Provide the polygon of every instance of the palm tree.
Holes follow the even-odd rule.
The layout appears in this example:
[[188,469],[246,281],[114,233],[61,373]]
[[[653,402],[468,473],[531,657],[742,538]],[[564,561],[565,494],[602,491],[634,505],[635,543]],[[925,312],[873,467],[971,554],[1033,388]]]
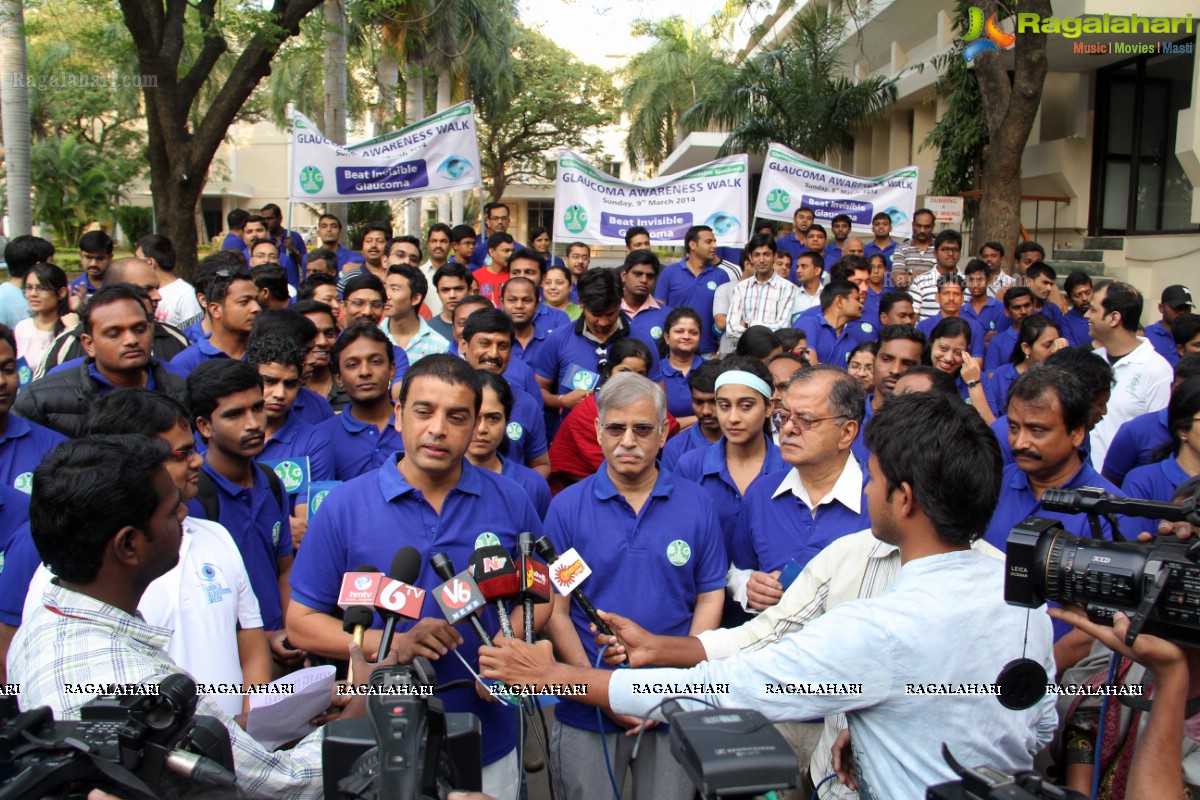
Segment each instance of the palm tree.
[[625,84],[624,101],[630,120],[626,144],[627,161],[632,165],[642,164],[657,167],[692,128],[683,119],[684,112],[710,95],[726,83],[732,71],[713,36],[677,15],[653,22],[641,20],[633,25],[633,35],[648,35],[657,39],[651,47],[631,59],[623,72]]
[[4,155],[6,171],[7,210],[9,218],[9,237],[30,234],[32,225],[31,190],[31,138],[28,88],[26,81],[28,74],[23,7],[23,0],[1,0],[0,5],[0,78],[4,83],[4,89],[0,96],[0,123],[3,127]]
[[845,76],[839,49],[847,25],[843,17],[829,15],[823,7],[813,6],[798,14],[786,39],[777,47],[744,60],[723,86],[701,98],[683,114],[682,122],[693,130],[715,125],[730,131],[720,153],[763,152],[772,141],[814,158],[821,159],[837,149],[852,147],[854,131],[873,120],[897,98],[896,81],[876,76],[859,83]]

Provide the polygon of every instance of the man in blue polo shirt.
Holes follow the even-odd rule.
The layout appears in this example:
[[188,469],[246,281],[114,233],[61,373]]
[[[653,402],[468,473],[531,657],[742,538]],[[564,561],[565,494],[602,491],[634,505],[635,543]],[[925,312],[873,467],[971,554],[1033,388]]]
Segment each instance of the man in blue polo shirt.
[[[436,353],[415,364],[405,378],[397,408],[397,423],[409,447],[402,458],[397,453],[379,468],[336,488],[327,497],[308,532],[292,577],[292,598],[288,618],[289,638],[298,645],[332,658],[342,657],[351,639],[334,616],[342,575],[360,564],[390,565],[398,547],[409,545],[421,552],[421,570],[414,584],[429,591],[442,582],[428,564],[433,553],[446,552],[457,570],[463,570],[476,547],[499,544],[512,552],[519,532],[541,533],[542,527],[528,495],[501,476],[468,464],[464,457],[473,435],[482,395],[478,375],[464,360]],[[519,773],[515,749],[517,720],[511,707],[482,700],[473,688],[460,688],[439,694],[448,711],[474,713],[480,718],[483,735],[483,790],[494,797],[515,800]],[[472,632],[461,636],[447,625],[432,597],[426,597],[418,623],[401,620],[393,645],[405,663],[418,654],[434,660],[439,685],[472,677],[450,648],[454,648],[476,670],[478,642]],[[382,637],[377,629],[366,632],[363,650],[376,653]],[[483,615],[484,626],[493,633],[499,628],[491,606]],[[549,605],[538,606],[535,626],[540,626],[549,615]],[[512,621],[520,627],[519,613]]]
[[[1171,437],[1168,425],[1168,407],[1142,415],[1122,424],[1109,447],[1102,469],[1103,476],[1117,485],[1122,485],[1127,474],[1133,469],[1153,462],[1153,454],[1160,447],[1170,442]],[[1181,384],[1194,378],[1200,378],[1200,353],[1182,358],[1175,366],[1173,372],[1172,395]]]
[[791,254],[793,265],[798,256],[808,251],[806,242],[808,229],[815,220],[815,213],[810,207],[802,206],[794,212],[793,221],[793,231],[777,240],[777,248]]
[[1159,321],[1145,327],[1144,334],[1156,351],[1166,359],[1173,367],[1180,358],[1172,330],[1172,325],[1176,317],[1192,312],[1193,302],[1189,289],[1184,285],[1169,285],[1163,290],[1158,308],[1161,317]]
[[784,590],[777,577],[792,560],[803,568],[819,551],[836,539],[872,526],[863,499],[864,472],[851,451],[864,417],[865,393],[860,384],[841,369],[826,363],[802,367],[792,376],[782,399],[781,455],[791,469],[757,478],[747,490],[731,557],[735,567],[728,578],[734,599],[746,607],[760,610],[778,602]]
[[[561,409],[564,413],[573,408],[597,387],[602,372],[600,361],[606,361],[612,343],[623,337],[633,335],[630,320],[620,312],[621,294],[618,277],[610,270],[597,269],[584,272],[577,284],[582,314],[573,325],[558,329],[548,338],[533,364],[545,406],[549,409]],[[661,369],[655,346],[650,343],[652,359],[648,376],[651,381],[662,382]]]
[[1010,322],[1004,311],[1004,305],[988,295],[988,268],[986,263],[979,259],[972,259],[964,271],[968,295],[961,309],[960,315],[977,323],[984,332],[984,342],[985,348],[996,334],[1008,327]]
[[717,243],[711,227],[701,225],[692,227],[686,232],[684,242],[686,258],[663,269],[659,276],[654,295],[671,307],[691,307],[700,314],[702,321],[699,351],[703,355],[717,353],[717,335],[714,330],[713,317],[713,299],[718,286],[729,281],[729,276],[723,269],[710,263]]
[[1027,269],[1025,274],[1026,284],[1032,291],[1034,298],[1034,313],[1040,313],[1048,317],[1057,325],[1063,316],[1063,312],[1053,298],[1057,290],[1057,275],[1053,268],[1044,262],[1038,261]]
[[994,337],[987,347],[984,366],[985,372],[993,372],[1005,363],[1014,348],[1023,321],[1034,312],[1034,300],[1031,290],[1024,286],[1012,286],[1005,290],[1003,301],[1006,313],[1010,321],[1010,326]]
[[250,584],[259,603],[263,625],[274,660],[284,666],[299,666],[307,655],[302,651],[288,648],[282,622],[289,595],[288,578],[293,559],[293,546],[286,500],[262,466],[256,463],[264,450],[266,422],[261,378],[253,365],[229,359],[215,359],[198,365],[187,377],[187,394],[195,428],[208,445],[198,485],[197,502],[211,519],[211,506],[216,505],[215,520],[229,531],[242,554]]
[[1090,346],[1092,339],[1085,314],[1091,301],[1094,289],[1091,277],[1081,271],[1072,271],[1065,280],[1063,292],[1071,305],[1059,325],[1059,333],[1073,346]]
[[[488,371],[503,377],[512,358],[513,322],[499,309],[480,308],[474,311],[466,320],[460,340],[461,356],[474,368]],[[514,396],[514,404],[506,432],[509,442],[507,458],[537,471],[545,478],[551,473],[542,404],[517,386],[510,383]]]
[[317,233],[320,247],[334,253],[336,258],[336,265],[328,265],[334,275],[338,275],[348,266],[362,263],[363,259],[361,255],[340,245],[343,225],[339,217],[325,212],[318,219]]
[[[711,499],[701,487],[658,468],[655,459],[667,436],[665,392],[637,373],[621,373],[610,378],[598,394],[596,431],[606,459],[595,474],[565,489],[552,501],[544,528],[560,553],[573,547],[594,571],[588,583],[589,597],[597,607],[632,617],[649,630],[666,635],[689,635],[716,628],[720,621],[728,561]],[[641,741],[639,758],[631,766],[632,734],[642,729],[653,730],[655,723],[611,713],[599,720],[595,710],[564,698],[557,707],[551,750],[563,796],[588,800],[606,798],[610,790],[605,760],[596,757],[604,737],[618,784],[632,771],[635,796],[687,800],[694,790],[673,755],[661,728]],[[594,666],[599,649],[586,617],[576,604],[555,603],[549,636],[563,661],[582,666]]]
[[[28,519],[29,499],[27,493],[10,488],[6,485],[0,485],[0,558],[4,557],[11,545],[13,535],[19,531],[23,537],[28,537]],[[9,617],[0,624],[0,680],[5,679],[7,674],[4,668],[4,660],[16,628]],[[15,604],[19,605],[21,598],[16,598]]]
[[672,471],[681,457],[692,450],[708,447],[719,440],[722,436],[716,409],[715,382],[721,371],[720,362],[709,360],[691,370],[686,379],[690,394],[693,413],[697,420],[693,425],[668,440],[661,453],[661,462],[664,469]]
[[658,302],[653,295],[661,269],[658,257],[650,250],[637,250],[629,253],[619,271],[622,288],[621,311],[630,319],[632,335],[647,343],[653,351],[658,349],[658,343],[664,334],[666,318],[672,307]]
[[211,326],[211,335],[197,341],[171,360],[170,368],[179,375],[186,376],[202,361],[222,358],[240,360],[244,358],[249,337],[255,319],[262,310],[257,300],[258,291],[248,270],[225,268],[217,271],[205,288],[205,302]]
[[69,284],[72,296],[82,290],[90,297],[99,289],[104,282],[106,273],[113,260],[114,244],[113,239],[104,231],[97,230],[84,233],[79,242],[79,251],[80,265],[84,273]]
[[11,329],[0,324],[0,485],[14,487],[28,495],[32,490],[32,473],[48,451],[67,438],[50,429],[29,421],[11,412],[17,397],[19,385],[15,338]]
[[340,414],[318,426],[331,442],[335,478],[340,481],[351,480],[380,466],[395,452],[405,450],[395,423],[393,403],[389,391],[394,370],[393,347],[383,332],[370,322],[357,322],[342,332],[333,348],[330,364],[335,380],[348,394],[350,403]]
[[863,305],[859,288],[848,281],[834,280],[821,291],[821,315],[802,315],[793,323],[793,327],[804,332],[810,349],[815,350],[819,361],[837,366],[844,369],[854,348],[863,341],[873,340],[877,336],[876,325],[860,322]]
[[[259,461],[271,462],[287,459],[308,458],[308,481],[326,481],[334,479],[332,446],[325,433],[295,413],[294,404],[301,388],[302,354],[293,342],[280,336],[270,335],[251,338],[246,361],[256,369],[262,381],[266,424],[264,429],[265,443]],[[297,547],[307,529],[307,516],[291,514],[290,519],[293,542]],[[290,506],[294,506],[299,499],[289,491]]]
[[[452,327],[453,337],[449,354],[461,357],[461,338],[467,319],[477,310],[495,308],[492,302],[481,295],[468,295],[459,302],[452,315]],[[509,358],[502,376],[515,388],[520,388],[532,397],[537,397],[542,393],[532,366],[518,358]]]
[[971,330],[970,354],[978,359],[984,358],[987,332],[976,319],[965,313],[964,292],[967,282],[962,276],[955,274],[945,276],[938,282],[937,291],[938,313],[918,323],[917,329],[928,338],[935,326],[945,318],[960,317],[967,323]]

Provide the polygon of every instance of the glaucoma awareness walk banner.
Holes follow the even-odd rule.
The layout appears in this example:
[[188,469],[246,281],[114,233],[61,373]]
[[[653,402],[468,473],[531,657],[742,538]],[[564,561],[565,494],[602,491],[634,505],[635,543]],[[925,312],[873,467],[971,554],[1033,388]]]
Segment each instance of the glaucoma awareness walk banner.
[[735,155],[704,164],[689,170],[638,183],[622,181],[594,167],[585,158],[570,150],[563,149],[559,152],[556,181],[554,237],[561,242],[576,240],[589,243],[624,245],[626,230],[638,226],[646,228],[654,244],[682,245],[687,230],[694,225],[706,225],[712,228],[719,244],[741,247],[752,232],[748,198],[749,173],[747,155]]
[[429,195],[479,186],[481,175],[473,104],[463,102],[408,127],[358,143],[342,146],[327,140],[312,121],[297,112],[293,118],[290,199],[294,201],[327,200],[355,201]]
[[851,218],[853,231],[870,234],[872,217],[879,212],[887,213],[892,219],[892,237],[911,238],[911,219],[916,206],[918,170],[914,165],[881,176],[868,178],[847,174],[805,157],[777,143],[772,143],[768,149],[758,194],[755,212],[757,217],[792,223],[795,212],[805,205],[814,211],[815,220],[828,230],[834,216],[845,214]]

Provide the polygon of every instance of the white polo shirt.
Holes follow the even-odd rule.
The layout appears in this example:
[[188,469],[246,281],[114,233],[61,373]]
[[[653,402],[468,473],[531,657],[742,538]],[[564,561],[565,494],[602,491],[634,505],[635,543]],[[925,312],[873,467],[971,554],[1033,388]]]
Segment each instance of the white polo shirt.
[[[1140,342],[1138,347],[1112,365],[1114,381],[1106,414],[1090,434],[1092,463],[1097,470],[1101,469],[1109,446],[1121,425],[1136,417],[1166,408],[1170,399],[1173,370],[1169,363],[1155,351],[1151,343],[1143,337],[1137,337]],[[1106,348],[1094,351],[1096,355],[1107,360]]]
[[[188,517],[184,520],[179,565],[150,584],[139,605],[139,611],[148,624],[175,631],[166,649],[172,660],[202,684],[241,684],[243,677],[236,638],[239,625],[244,629],[262,628],[262,623],[257,600],[251,588],[241,555],[227,530],[215,522]],[[54,575],[42,564],[34,575],[24,604],[23,619],[27,619],[41,601],[45,585]],[[233,694],[220,694],[212,697],[222,709],[233,715],[242,713],[242,696]]]

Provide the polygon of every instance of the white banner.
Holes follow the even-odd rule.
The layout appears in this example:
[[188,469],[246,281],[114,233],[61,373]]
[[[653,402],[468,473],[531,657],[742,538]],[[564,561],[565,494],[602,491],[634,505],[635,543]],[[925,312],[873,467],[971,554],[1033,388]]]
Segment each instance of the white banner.
[[866,178],[844,173],[807,158],[779,144],[773,143],[768,148],[755,211],[757,217],[792,223],[795,212],[803,205],[813,209],[816,222],[822,224],[831,237],[830,223],[835,215],[846,214],[851,218],[853,230],[866,234],[871,233],[871,218],[878,212],[888,213],[892,220],[892,237],[912,238],[911,218],[915,209],[918,180],[918,167],[909,166],[878,177]]
[[652,242],[664,245],[682,245],[687,230],[694,225],[706,225],[712,228],[719,244],[742,247],[752,233],[748,199],[749,172],[747,155],[730,156],[681,172],[638,183],[622,181],[594,167],[578,154],[562,148],[559,152],[556,184],[554,237],[559,243],[576,240],[589,243],[624,245],[625,231],[639,225],[649,231]]
[[354,144],[342,146],[327,140],[312,121],[297,112],[293,117],[290,199],[294,201],[357,201],[431,195],[478,186],[482,180],[473,105],[469,102],[463,102],[403,129]]

